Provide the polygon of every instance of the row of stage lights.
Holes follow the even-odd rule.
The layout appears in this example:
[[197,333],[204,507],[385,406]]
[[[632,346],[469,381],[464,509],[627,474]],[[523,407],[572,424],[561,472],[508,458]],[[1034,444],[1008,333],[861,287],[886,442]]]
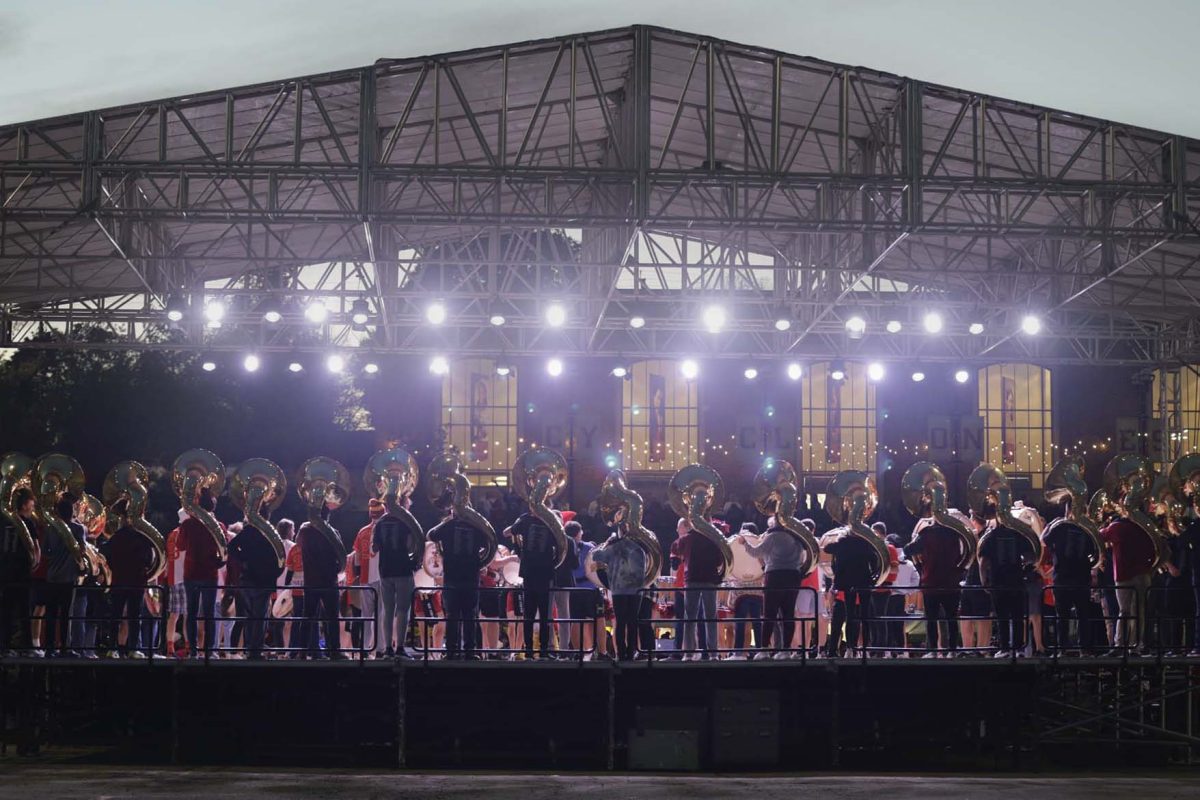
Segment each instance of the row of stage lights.
[[[227,311],[226,305],[222,300],[210,299],[203,305],[203,317],[209,328],[220,328]],[[332,312],[322,299],[314,299],[305,304],[303,312],[305,319],[314,324],[324,324]],[[354,328],[365,328],[371,317],[370,305],[363,299],[356,299],[351,305],[350,319]],[[182,297],[176,296],[169,299],[166,306],[166,315],[169,321],[176,323],[183,321],[188,311],[187,301]],[[269,300],[259,308],[265,322],[273,324],[281,322],[283,318],[282,308],[278,303]]]
[[[347,363],[345,357],[337,354],[331,354],[325,358],[323,365],[326,371],[332,374],[340,374],[346,371]],[[257,373],[263,368],[263,358],[253,352],[242,357],[241,364],[243,371],[250,373]],[[306,371],[305,362],[296,357],[288,359],[287,370],[295,375]],[[215,372],[219,365],[215,357],[211,356],[204,356],[200,363],[201,369],[206,372]],[[362,372],[372,376],[380,372],[380,366],[376,361],[368,360],[362,364]]]

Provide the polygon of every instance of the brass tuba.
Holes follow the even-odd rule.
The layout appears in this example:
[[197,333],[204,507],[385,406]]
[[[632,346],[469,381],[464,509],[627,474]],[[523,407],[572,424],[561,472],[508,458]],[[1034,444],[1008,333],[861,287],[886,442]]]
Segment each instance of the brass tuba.
[[[105,532],[108,520],[107,509],[100,499],[84,491],[76,507],[76,518],[94,538],[99,539]],[[111,572],[106,559],[90,541],[85,544],[86,552],[91,563],[89,572],[100,586],[105,587],[105,591],[112,585]]]
[[322,516],[323,509],[327,506],[334,508],[342,506],[349,498],[350,476],[346,467],[335,459],[318,455],[306,461],[302,467],[297,488],[299,495],[308,507],[308,522],[325,537],[333,549],[338,562],[338,571],[343,570],[347,552],[342,538]]
[[415,457],[405,449],[393,448],[376,452],[368,461],[363,473],[364,484],[369,494],[382,500],[387,510],[387,514],[403,524],[408,531],[408,553],[412,563],[418,563],[425,552],[425,534],[415,516],[400,501],[414,492],[419,482],[419,470]]
[[986,528],[979,540],[980,548],[996,526],[1003,526],[1016,532],[1029,543],[1033,554],[1033,563],[1037,564],[1042,554],[1042,543],[1039,534],[1029,525],[1012,514],[1013,503],[1010,485],[1004,472],[995,466],[985,463],[976,467],[968,478],[967,494],[969,507],[981,515],[988,502],[995,506],[995,524]]
[[795,515],[798,501],[797,474],[792,464],[784,459],[768,458],[753,478],[752,499],[759,511],[768,516],[774,515],[777,524],[791,534],[806,553],[806,562],[801,574],[806,576],[816,568],[819,561],[820,549],[816,539]]
[[831,478],[826,494],[824,508],[834,521],[843,526],[843,534],[858,536],[874,548],[875,562],[872,566],[872,578],[875,586],[881,586],[886,580],[890,571],[890,554],[886,543],[864,523],[873,512],[879,500],[873,477],[865,471],[853,470],[844,470],[837,473]]
[[978,548],[978,540],[973,530],[956,517],[949,513],[947,497],[947,482],[944,474],[937,465],[931,462],[916,462],[904,474],[901,481],[901,494],[903,503],[908,511],[918,519],[928,518],[937,524],[952,530],[960,538],[960,558],[957,565],[959,569],[966,569],[974,559]]
[[8,452],[0,461],[0,514],[13,529],[29,556],[32,566],[36,567],[42,557],[38,542],[30,533],[14,506],[14,495],[19,488],[31,488],[32,473],[35,462],[31,457],[19,452]]
[[1097,526],[1104,524],[1108,515],[1115,513],[1116,507],[1107,494],[1104,489],[1099,489],[1092,496],[1088,506],[1088,516]]
[[77,498],[83,495],[85,480],[82,468],[74,458],[61,454],[49,454],[40,457],[34,467],[32,479],[36,500],[35,512],[43,526],[60,538],[78,565],[86,571],[92,568],[85,547],[76,540],[67,523],[58,516],[56,506],[63,496],[69,492]]
[[137,461],[121,461],[110,469],[105,479],[102,492],[104,504],[108,509],[107,513],[115,517],[114,506],[124,498],[126,502],[125,517],[130,527],[145,538],[151,545],[154,555],[154,562],[146,578],[146,583],[153,583],[167,566],[165,541],[162,535],[145,517],[148,500],[149,475],[147,469]]
[[175,461],[172,468],[172,486],[184,510],[203,525],[213,539],[216,546],[219,560],[223,562],[227,559],[227,545],[224,533],[214,515],[198,505],[202,490],[207,489],[214,498],[220,496],[225,484],[225,468],[219,457],[207,450],[196,448],[183,453]]
[[724,574],[729,574],[733,559],[733,553],[724,535],[709,520],[709,513],[720,497],[722,490],[722,479],[715,469],[699,464],[691,464],[682,468],[673,475],[669,483],[667,492],[670,505],[677,514],[684,519],[691,529],[711,541],[720,550],[724,564]]
[[485,546],[479,551],[479,565],[481,569],[490,564],[496,556],[497,548],[497,538],[493,527],[489,521],[473,508],[470,497],[471,483],[464,473],[465,466],[458,452],[449,450],[434,456],[426,471],[426,490],[429,501],[436,503],[445,493],[450,492],[455,517],[476,528],[485,537]]
[[1181,516],[1195,517],[1196,504],[1200,499],[1200,453],[1190,453],[1184,455],[1173,463],[1168,473],[1171,492],[1174,498],[1184,506]]
[[287,482],[285,472],[277,465],[266,458],[251,458],[236,467],[230,481],[230,496],[232,501],[245,515],[248,522],[263,535],[274,551],[278,567],[284,567],[286,552],[282,538],[269,519],[270,514],[279,508],[285,497]]
[[[615,468],[609,472],[602,486],[599,501],[602,516],[608,526],[620,526],[621,534],[641,547],[646,552],[646,567],[643,586],[651,586],[660,572],[662,560],[661,548],[655,534],[642,524],[644,504],[641,495],[627,486],[624,471]],[[602,565],[596,564],[592,560],[596,551],[606,546],[607,542],[593,549],[588,556],[585,571],[590,579]]]
[[1169,559],[1169,549],[1165,536],[1149,516],[1143,511],[1153,485],[1154,473],[1150,461],[1144,457],[1131,454],[1115,456],[1106,466],[1103,478],[1104,489],[1107,495],[1115,504],[1119,514],[1135,524],[1151,541],[1155,553],[1150,569],[1155,570]]
[[564,457],[557,451],[535,445],[517,458],[512,470],[512,480],[515,491],[527,502],[531,512],[548,527],[554,539],[557,551],[555,561],[556,567],[562,564],[566,558],[569,546],[562,521],[549,506],[549,502],[562,491],[568,481],[568,469]]
[[[1044,496],[1048,502],[1059,504],[1069,500],[1069,509],[1064,519],[1074,524],[1085,532],[1091,541],[1093,550],[1089,555],[1090,566],[1094,568],[1099,564],[1103,554],[1103,542],[1097,525],[1089,515],[1085,474],[1085,460],[1079,456],[1067,456],[1055,464],[1045,480],[1044,487]],[[1042,536],[1043,540],[1057,523],[1057,519],[1043,530]]]

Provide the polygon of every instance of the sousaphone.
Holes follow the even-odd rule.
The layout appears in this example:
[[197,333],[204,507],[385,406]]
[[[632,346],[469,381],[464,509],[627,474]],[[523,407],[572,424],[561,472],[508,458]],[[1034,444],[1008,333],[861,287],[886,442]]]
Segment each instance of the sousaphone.
[[369,495],[376,497],[384,503],[388,516],[403,525],[407,533],[407,549],[411,563],[416,563],[424,553],[426,539],[425,534],[415,516],[401,502],[414,492],[419,482],[419,470],[415,457],[408,451],[397,447],[376,452],[368,461],[363,471],[363,481]]
[[1184,455],[1173,463],[1169,472],[1169,482],[1173,496],[1184,505],[1182,516],[1196,518],[1196,505],[1200,498],[1200,453],[1190,453]]
[[30,559],[31,565],[36,566],[40,562],[41,554],[39,545],[21,519],[14,504],[15,494],[18,489],[32,487],[32,473],[36,462],[30,457],[20,452],[9,452],[0,459],[0,514],[14,530]]
[[323,456],[309,458],[302,467],[297,487],[298,493],[308,507],[308,523],[323,535],[334,550],[340,571],[345,568],[346,548],[340,534],[324,519],[322,512],[325,507],[338,508],[348,501],[350,494],[350,475],[346,467],[335,459]]
[[77,541],[66,522],[58,517],[56,506],[65,494],[69,493],[78,498],[84,494],[85,477],[82,468],[74,458],[61,454],[48,454],[39,458],[32,471],[32,487],[36,497],[35,513],[44,527],[60,539],[78,565],[86,571],[90,571],[92,567],[84,546]]
[[975,532],[948,511],[947,482],[945,476],[937,465],[931,462],[916,462],[904,474],[901,481],[901,493],[903,504],[912,515],[920,520],[929,520],[954,532],[960,540],[960,557],[957,563],[958,569],[966,569],[974,559],[977,551],[978,541]]
[[1130,521],[1150,540],[1153,550],[1152,562],[1147,565],[1153,572],[1168,560],[1170,555],[1169,546],[1163,533],[1149,516],[1143,510],[1149,498],[1154,479],[1154,472],[1149,459],[1133,454],[1124,454],[1114,457],[1106,466],[1103,478],[1104,491],[1115,504],[1118,514]]
[[121,461],[109,470],[104,482],[102,493],[108,516],[117,517],[114,506],[124,499],[125,503],[124,518],[129,527],[146,539],[151,546],[154,556],[154,561],[146,577],[146,584],[154,583],[167,565],[165,541],[162,535],[145,517],[148,501],[149,473],[145,466],[136,461]]
[[768,458],[753,478],[752,499],[759,511],[768,516],[774,516],[778,525],[786,530],[806,553],[805,562],[801,572],[806,576],[816,569],[819,560],[820,548],[816,539],[795,515],[798,504],[798,480],[796,471],[791,463],[782,459]]
[[219,497],[225,486],[225,468],[219,457],[207,450],[196,448],[185,452],[176,459],[172,468],[172,484],[184,510],[203,525],[214,541],[220,562],[227,560],[227,545],[224,533],[214,515],[199,505],[200,494],[206,488],[213,498]]
[[287,487],[287,480],[284,471],[272,461],[264,458],[251,458],[239,465],[235,470],[230,482],[230,497],[234,504],[244,513],[249,524],[263,535],[274,551],[278,568],[284,567],[286,551],[282,538],[269,519],[270,515],[279,508],[284,499]]
[[[640,494],[628,487],[623,470],[615,469],[609,472],[602,486],[599,501],[601,516],[609,528],[618,527],[620,535],[633,541],[646,552],[646,565],[643,586],[651,586],[661,570],[662,552],[656,536],[643,525],[643,500]],[[607,541],[590,551],[585,560],[585,573],[591,582],[601,588],[605,588],[598,572],[605,566],[594,561],[594,554],[608,545]]]
[[890,571],[890,553],[885,542],[866,525],[865,521],[873,512],[879,500],[873,477],[865,471],[853,470],[844,470],[837,473],[831,478],[826,494],[824,508],[833,520],[843,527],[839,530],[829,532],[824,536],[834,539],[847,535],[856,536],[869,544],[874,552],[870,568],[874,586],[881,586],[886,580]]
[[1074,524],[1086,533],[1092,545],[1088,558],[1090,566],[1094,568],[1099,564],[1103,554],[1103,542],[1097,525],[1089,514],[1085,473],[1086,466],[1083,458],[1077,455],[1064,457],[1055,464],[1044,481],[1044,496],[1049,503],[1059,504],[1070,502],[1065,516],[1053,521],[1043,530],[1041,539],[1045,539],[1058,524],[1065,521]]
[[558,452],[549,448],[533,446],[518,457],[512,471],[513,487],[520,497],[528,503],[531,513],[548,527],[554,539],[556,548],[555,561],[556,567],[561,565],[566,558],[569,546],[563,523],[548,505],[565,487],[568,479],[568,470],[565,458]]
[[[472,507],[470,495],[471,483],[464,473],[465,466],[459,452],[448,450],[433,457],[426,471],[426,493],[431,503],[435,503],[449,491],[455,516],[478,530],[484,537],[485,543],[478,553],[479,565],[481,569],[490,564],[495,557],[497,549],[497,538],[493,527],[489,521]],[[423,563],[427,564],[430,548],[425,546]]]
[[670,506],[682,518],[691,529],[714,544],[721,553],[723,561],[723,575],[729,575],[732,565],[733,553],[724,535],[709,519],[710,512],[720,499],[723,488],[721,477],[715,469],[699,464],[691,464],[682,468],[673,475],[668,485],[667,493]]
[[985,463],[975,468],[968,478],[967,496],[970,508],[983,517],[984,508],[991,504],[995,509],[995,522],[986,528],[979,540],[980,549],[989,535],[999,526],[1013,530],[1026,540],[1032,551],[1032,564],[1039,562],[1042,554],[1042,544],[1040,535],[1028,524],[1012,514],[1013,504],[1011,488],[1004,472],[995,466]]

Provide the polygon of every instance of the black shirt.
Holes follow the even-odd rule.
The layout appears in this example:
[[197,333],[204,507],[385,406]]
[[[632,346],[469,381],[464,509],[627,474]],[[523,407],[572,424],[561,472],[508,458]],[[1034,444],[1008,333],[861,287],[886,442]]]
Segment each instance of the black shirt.
[[[24,583],[29,581],[33,565],[29,554],[22,540],[22,536],[7,522],[7,518],[0,518],[0,553],[0,583]],[[38,541],[35,524],[30,520],[17,517],[26,527],[34,541]]]
[[1091,539],[1083,529],[1075,523],[1065,519],[1052,521],[1041,538],[1053,561],[1053,581],[1055,585],[1067,588],[1078,588],[1089,587],[1091,582],[1091,572],[1089,557],[1094,548]]
[[991,569],[991,585],[1016,585],[1022,583],[1024,573],[1022,555],[1027,552],[1028,546],[1024,538],[1014,530],[998,525],[990,533],[986,533],[984,541],[979,551],[979,557],[988,559]]
[[520,537],[520,544],[514,548],[520,556],[520,575],[526,588],[539,589],[549,588],[553,580],[555,571],[555,541],[550,529],[538,518],[527,511],[519,517],[512,527],[513,534]]
[[399,519],[391,515],[385,515],[375,522],[372,535],[372,550],[379,555],[379,574],[381,578],[411,577],[420,565],[420,561],[413,561],[408,550],[409,531],[406,525]]
[[1193,586],[1200,587],[1200,519],[1191,519],[1179,537],[1183,547],[1182,558],[1186,561]]
[[872,577],[872,566],[877,559],[875,548],[860,536],[848,534],[837,541],[826,545],[824,549],[833,557],[832,568],[834,574],[833,587],[837,591],[854,590],[862,590],[874,588]]
[[278,561],[275,551],[264,534],[256,528],[247,524],[228,544],[229,557],[237,559],[241,567],[241,584],[248,587],[266,589],[275,587],[283,570]]
[[324,534],[309,522],[305,522],[301,527],[298,535],[304,574],[304,586],[315,588],[335,588],[337,584],[337,577],[344,567],[344,560],[340,559],[331,542]]
[[467,522],[452,517],[443,521],[429,532],[428,539],[441,547],[444,581],[447,585],[454,584],[465,584],[478,585],[480,567],[480,554],[487,543],[484,534]]
[[556,568],[554,576],[554,586],[560,588],[567,588],[576,586],[574,573],[579,566],[578,550],[577,544],[572,538],[568,537],[567,555],[562,564]]
[[[43,556],[47,562],[47,582],[59,584],[74,584],[80,576],[81,571],[73,556],[72,552],[57,534],[51,531],[46,540]],[[66,522],[81,551],[86,540],[86,531],[81,524],[72,521]]]

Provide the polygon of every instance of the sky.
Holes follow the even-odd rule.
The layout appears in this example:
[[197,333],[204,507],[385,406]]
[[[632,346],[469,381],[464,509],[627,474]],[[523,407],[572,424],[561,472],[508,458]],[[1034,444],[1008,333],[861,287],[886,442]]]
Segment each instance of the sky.
[[927,81],[1200,139],[1200,111],[1194,78],[1200,73],[1200,0],[740,0],[422,0],[15,0],[2,0],[0,10],[0,124],[366,65],[380,58],[403,58],[636,24],[651,24],[889,72]]

